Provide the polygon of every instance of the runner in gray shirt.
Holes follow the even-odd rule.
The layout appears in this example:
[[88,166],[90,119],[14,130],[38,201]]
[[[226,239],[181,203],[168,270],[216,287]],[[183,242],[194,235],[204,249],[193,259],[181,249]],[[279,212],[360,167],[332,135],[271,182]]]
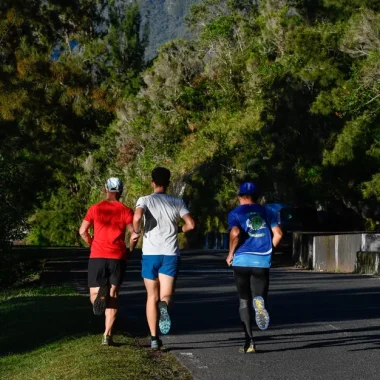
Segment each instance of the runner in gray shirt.
[[[137,241],[141,234],[141,222],[144,218],[143,254],[142,259],[142,274],[147,292],[146,314],[151,334],[151,349],[159,349],[163,342],[158,338],[157,323],[162,334],[168,334],[171,324],[168,308],[174,291],[175,280],[178,274],[179,264],[179,250],[177,233],[182,232],[187,232],[195,228],[195,223],[182,199],[165,194],[170,181],[170,171],[162,167],[157,167],[152,172],[152,180],[153,194],[139,198],[137,202],[133,222],[133,233],[131,239]],[[178,227],[178,222],[181,218],[185,223],[182,227]]]
[[177,236],[178,232],[178,220],[188,214],[190,214],[183,200],[179,198],[163,193],[156,193],[139,198],[135,208],[142,208],[144,216],[144,224],[143,255],[160,255],[175,256],[179,255],[179,249]]

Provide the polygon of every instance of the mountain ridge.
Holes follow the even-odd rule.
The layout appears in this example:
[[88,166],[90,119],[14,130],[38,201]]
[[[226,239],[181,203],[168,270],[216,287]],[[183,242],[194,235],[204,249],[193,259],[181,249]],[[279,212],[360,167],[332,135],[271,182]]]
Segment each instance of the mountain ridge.
[[160,45],[167,41],[177,38],[190,38],[191,36],[185,24],[185,19],[192,5],[200,3],[202,0],[137,0],[144,24],[149,23],[149,40],[145,55],[147,59],[151,59],[157,56],[157,52]]

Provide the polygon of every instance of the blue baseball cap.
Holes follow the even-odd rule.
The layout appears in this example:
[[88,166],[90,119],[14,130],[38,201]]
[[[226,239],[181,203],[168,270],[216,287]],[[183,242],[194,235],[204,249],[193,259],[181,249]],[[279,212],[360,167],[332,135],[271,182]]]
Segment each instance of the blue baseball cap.
[[112,177],[108,179],[105,185],[106,190],[110,192],[120,192],[120,194],[123,190],[123,184],[121,180],[118,178]]
[[245,182],[240,186],[238,194],[239,196],[246,195],[253,195],[256,191],[257,190],[255,184],[252,182]]

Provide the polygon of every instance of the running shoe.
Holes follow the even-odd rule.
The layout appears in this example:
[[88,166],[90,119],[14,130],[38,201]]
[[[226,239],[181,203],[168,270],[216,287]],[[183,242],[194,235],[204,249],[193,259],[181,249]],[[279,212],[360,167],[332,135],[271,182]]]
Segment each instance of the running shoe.
[[256,347],[254,342],[253,339],[247,339],[245,342],[244,346],[241,348],[239,350],[240,353],[256,353]]
[[151,340],[151,349],[154,350],[160,350],[160,349],[163,345],[162,341],[161,339],[157,339],[155,340]]
[[268,328],[270,319],[269,315],[266,309],[265,308],[265,304],[264,299],[260,296],[258,296],[253,299],[253,305],[255,312],[255,317],[256,323],[260,330],[265,330]]
[[158,303],[159,315],[160,313],[159,320],[159,328],[162,334],[166,335],[170,331],[171,325],[171,320],[168,311],[167,303],[165,301],[161,301]]
[[100,287],[96,298],[93,305],[93,310],[94,314],[100,316],[104,314],[106,307],[107,298],[108,294],[108,287],[109,286],[105,285]]
[[109,346],[113,345],[113,341],[111,336],[109,335],[103,335],[102,338],[102,345],[105,346]]

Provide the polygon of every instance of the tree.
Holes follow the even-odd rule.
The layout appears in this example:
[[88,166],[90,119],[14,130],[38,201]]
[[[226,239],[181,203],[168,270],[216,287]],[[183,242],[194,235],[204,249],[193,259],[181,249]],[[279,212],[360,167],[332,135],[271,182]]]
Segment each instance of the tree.
[[[90,117],[94,114],[96,118],[90,120],[93,125],[93,130],[86,136],[86,144],[82,144],[82,150],[73,155],[69,170],[61,173],[57,190],[52,193],[50,197],[43,199],[43,203],[31,219],[32,231],[29,237],[30,242],[44,241],[50,244],[67,244],[72,245],[82,244],[77,233],[77,227],[80,223],[89,204],[96,201],[100,200],[104,180],[112,169],[112,163],[121,147],[116,147],[113,123],[118,108],[123,100],[133,97],[141,86],[141,79],[140,72],[145,68],[144,51],[147,42],[144,34],[141,30],[141,17],[137,6],[134,2],[124,7],[116,5],[114,1],[110,1],[106,4],[104,17],[96,35],[77,41],[79,51],[73,54],[83,60],[83,75],[90,79],[89,84],[93,89],[92,93],[88,94],[89,109],[84,116]],[[80,140],[75,138],[72,144],[77,144]],[[61,228],[57,229],[60,224]]]
[[[26,167],[29,172],[24,176],[25,185],[29,190],[22,198],[21,208],[15,217],[13,225],[26,218],[42,199],[45,205],[50,196],[59,186],[75,189],[81,169],[81,162],[88,152],[98,149],[99,143],[115,116],[119,100],[136,92],[139,85],[139,64],[142,70],[143,45],[139,38],[141,18],[135,5],[128,6],[123,20],[105,19],[104,15],[113,7],[113,2],[101,1],[94,2],[88,0],[61,2],[53,1],[36,1],[28,3],[6,0],[0,4],[0,105],[1,142],[0,154],[6,165],[3,172],[5,177],[15,175],[13,185],[6,190],[5,199],[18,200],[12,194],[19,194],[18,174]],[[117,47],[117,37],[125,44]],[[62,204],[53,200],[53,205]]]
[[355,214],[349,227],[364,228],[369,203],[362,197],[377,197],[378,175],[377,125],[378,99],[377,5],[366,1],[341,2],[265,1],[258,2],[206,0],[193,8],[189,21],[198,38],[192,42],[174,41],[161,48],[158,58],[144,76],[146,86],[134,102],[127,102],[120,114],[118,126],[118,141],[127,141],[137,147],[123,164],[125,174],[132,178],[159,164],[170,166],[174,174],[175,188],[192,202],[194,214],[200,217],[201,229],[211,228],[210,223],[222,228],[238,182],[245,178],[253,178],[270,200],[308,202],[317,204],[323,208],[344,206]]

